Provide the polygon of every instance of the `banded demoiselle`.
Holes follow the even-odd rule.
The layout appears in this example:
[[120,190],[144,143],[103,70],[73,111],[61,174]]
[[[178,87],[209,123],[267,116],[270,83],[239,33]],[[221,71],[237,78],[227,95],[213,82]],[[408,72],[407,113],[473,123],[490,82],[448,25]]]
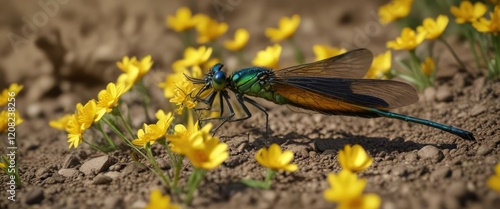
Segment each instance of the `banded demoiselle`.
[[[266,109],[247,96],[260,97],[280,105],[287,105],[317,112],[328,115],[344,115],[368,118],[384,117],[397,119],[421,124],[439,129],[469,140],[475,140],[471,132],[432,121],[391,112],[388,110],[412,104],[419,99],[415,89],[409,84],[393,80],[363,79],[372,62],[373,56],[368,49],[356,49],[337,56],[314,62],[290,67],[278,70],[274,70],[262,67],[253,67],[241,69],[228,76],[223,69],[223,64],[217,64],[212,67],[204,79],[199,79],[187,76],[192,83],[203,85],[193,98],[209,106],[198,110],[211,110],[215,100],[219,94],[220,111],[221,113],[219,117],[199,119],[203,121],[217,119],[223,120],[214,130],[215,131],[226,122],[239,121],[250,118],[251,114],[245,103],[251,104],[266,114],[266,133],[268,129],[268,115]],[[234,119],[235,113],[229,98],[228,89],[234,93],[246,116]],[[223,116],[224,104],[229,108],[229,115]]]

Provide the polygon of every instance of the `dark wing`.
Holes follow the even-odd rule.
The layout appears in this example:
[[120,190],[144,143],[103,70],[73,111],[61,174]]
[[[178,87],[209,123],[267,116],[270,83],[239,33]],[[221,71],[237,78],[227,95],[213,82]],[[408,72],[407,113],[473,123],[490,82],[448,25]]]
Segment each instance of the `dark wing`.
[[[291,76],[293,77],[277,78],[274,82],[280,86],[278,93],[290,96],[292,95],[285,93],[287,90],[286,86],[293,87],[316,93],[322,95],[327,98],[363,107],[370,107],[382,109],[390,109],[408,105],[418,101],[418,96],[415,89],[410,85],[402,82],[390,80],[358,79],[334,78],[307,77]],[[298,97],[302,97],[301,95],[297,95]]]
[[356,49],[337,56],[314,62],[290,67],[274,71],[277,77],[299,76],[318,77],[326,77],[349,78],[362,78],[366,73],[372,63],[373,58],[373,54],[367,49]]

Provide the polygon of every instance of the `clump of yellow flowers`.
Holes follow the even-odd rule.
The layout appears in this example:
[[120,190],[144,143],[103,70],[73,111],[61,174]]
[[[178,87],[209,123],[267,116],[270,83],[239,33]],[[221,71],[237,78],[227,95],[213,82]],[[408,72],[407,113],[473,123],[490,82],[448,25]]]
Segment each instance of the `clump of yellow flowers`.
[[[23,89],[23,85],[20,85],[16,83],[12,83],[10,86],[0,92],[0,135],[2,138],[8,140],[6,144],[8,149],[10,149],[9,147],[18,147],[17,140],[18,136],[16,136],[16,127],[24,122],[17,108],[16,104],[16,98],[21,90]],[[17,187],[22,187],[23,184],[19,175],[18,164],[18,152],[11,152],[6,155],[0,155],[0,169],[6,173],[11,177],[9,179],[14,181]],[[5,135],[5,138],[2,136]]]
[[[131,123],[127,104],[123,104],[121,97],[129,91],[135,90],[142,94],[142,79],[150,72],[153,62],[150,55],[140,59],[136,57],[124,57],[121,62],[117,62],[117,66],[123,73],[118,77],[116,82],[112,82],[97,94],[97,99],[91,99],[84,104],[78,103],[73,114],[68,114],[48,123],[54,128],[64,130],[68,133],[69,148],[78,148],[82,142],[95,149],[106,153],[118,149],[114,138],[117,137],[134,152],[133,159],[149,168],[156,173],[163,183],[172,193],[185,192],[185,203],[189,204],[206,171],[215,169],[219,166],[228,158],[227,145],[211,134],[211,123],[200,129],[195,125],[192,110],[196,103],[192,99],[192,94],[196,88],[190,81],[180,79],[173,83],[164,83],[159,86],[165,86],[164,90],[171,89],[173,94],[170,100],[178,106],[177,113],[187,119],[187,127],[179,123],[172,129],[175,118],[172,112],[166,112],[160,109],[155,113],[156,121],[152,123],[144,123],[142,128],[134,131]],[[185,58],[174,63],[174,69],[178,69],[179,74],[184,78],[184,74],[201,77],[201,70],[208,61],[212,52],[211,48],[201,47],[197,49],[189,47],[186,53]],[[152,151],[152,146],[162,146],[169,155],[170,162],[174,170],[173,174],[164,171],[160,168]],[[152,192],[150,207],[156,207],[177,208],[168,202],[168,196],[164,198],[159,191]],[[189,181],[183,185],[179,185],[184,156],[194,168]],[[87,135],[92,133],[87,131],[94,128],[98,130],[107,143],[103,144],[96,141],[89,141]],[[114,132],[110,136],[104,129],[104,125]],[[143,104],[148,96],[144,95]],[[146,106],[144,114],[148,114]],[[183,112],[188,111],[187,117]],[[12,88],[20,90],[22,87]],[[160,203],[160,200],[168,203]]]
[[335,202],[338,204],[338,208],[355,209],[375,209],[380,207],[381,201],[380,197],[375,194],[362,194],[367,182],[365,179],[358,178],[356,173],[361,172],[368,168],[372,164],[373,160],[360,145],[355,145],[347,145],[338,153],[338,160],[342,168],[340,172],[336,174],[328,173],[328,182],[330,186],[324,193],[324,198],[329,201]]

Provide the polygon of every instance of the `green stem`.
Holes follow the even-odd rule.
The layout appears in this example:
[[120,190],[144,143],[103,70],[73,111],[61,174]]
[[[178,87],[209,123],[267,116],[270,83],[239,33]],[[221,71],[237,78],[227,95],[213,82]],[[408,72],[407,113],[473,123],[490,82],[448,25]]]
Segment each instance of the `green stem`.
[[264,180],[266,187],[265,189],[269,189],[271,187],[272,181],[272,180],[277,173],[277,171],[272,169],[268,168],[266,173],[265,182]]
[[102,124],[102,120],[100,120],[99,122],[98,120],[97,126],[96,124],[97,129],[101,132],[103,136],[111,147],[112,150],[115,150],[116,148],[116,144],[114,142],[104,130]]
[[291,45],[293,46],[294,50],[295,58],[298,64],[302,64],[305,63],[305,59],[302,51],[298,44],[297,44],[293,38],[290,38],[288,39]]
[[[8,172],[11,167],[10,161],[9,160],[6,155],[2,156],[0,156],[0,162],[2,162],[8,167],[3,168],[2,170],[10,175],[14,175],[14,177],[15,185],[20,188],[24,185],[23,184],[19,175],[18,165],[19,160],[18,155],[19,157],[17,150],[14,155],[15,155],[14,163],[15,163],[13,172]],[[17,142],[14,142],[14,146],[17,147]]]
[[147,159],[147,156],[136,147],[138,146],[136,146],[121,133],[122,132],[118,130],[116,126],[107,119],[103,117],[101,120],[103,120],[112,130],[114,132],[130,147],[137,153],[141,155],[144,159]]
[[172,189],[176,189],[178,183],[180,171],[182,167],[182,164],[183,156],[178,157],[174,154],[172,152],[169,146],[169,144],[166,144],[166,140],[162,140],[165,142],[163,143],[159,143],[163,145],[167,152],[171,161],[175,165],[174,176],[173,184]]
[[173,186],[174,188],[177,187],[178,181],[180,176],[180,172],[182,168],[182,164],[184,157],[185,156],[179,156],[176,160],[175,164],[174,177],[174,181]]
[[194,170],[189,179],[188,184],[188,193],[185,202],[185,204],[189,205],[193,197],[194,192],[198,187],[206,172],[205,170],[197,168],[194,168]]
[[494,68],[491,64],[491,63],[488,58],[486,54],[487,51],[489,51],[488,48],[489,48],[487,43],[487,38],[483,38],[479,40],[480,45],[481,49],[479,50],[480,52],[481,57],[483,60],[488,70],[492,70]]
[[123,114],[121,110],[122,109],[118,107],[114,108],[116,109],[118,114],[117,115],[120,119],[128,132],[131,137],[131,138],[135,138],[135,135],[132,130],[129,123],[127,123],[127,122],[123,116]]
[[92,148],[102,152],[104,153],[108,153],[109,152],[105,150],[100,147],[93,144],[84,139],[81,140],[86,144],[87,144],[92,147]]
[[492,34],[492,40],[494,47],[494,54],[495,62],[493,67],[489,74],[489,77],[493,80],[495,80],[499,78],[500,74],[500,35],[496,35]]
[[416,79],[418,81],[416,84],[420,92],[421,91],[422,91],[429,86],[430,86],[430,82],[429,80],[423,73],[420,66],[420,60],[417,56],[415,50],[409,50],[411,58],[410,62],[413,75]]
[[477,70],[480,71],[481,69],[481,63],[478,54],[476,50],[474,34],[473,34],[474,32],[472,26],[469,25],[467,28],[467,38],[469,39],[470,47],[472,51],[476,62]]
[[440,37],[439,40],[440,41],[447,47],[452,54],[456,61],[460,64],[463,69],[467,69],[465,65],[458,56],[449,44],[444,38]]
[[153,166],[157,174],[165,185],[169,188],[171,187],[171,180],[169,176],[164,174],[163,172],[158,165],[153,155],[151,150],[151,146],[148,141],[148,145],[146,145],[146,149],[145,147],[148,157],[148,159]]
[[150,97],[149,97],[147,88],[144,85],[143,81],[141,79],[141,81],[137,83],[136,88],[139,92],[142,98],[143,102],[142,101],[142,105],[144,112],[144,113],[146,117],[146,121],[150,122],[151,120],[149,116],[148,109],[148,108],[150,105]]

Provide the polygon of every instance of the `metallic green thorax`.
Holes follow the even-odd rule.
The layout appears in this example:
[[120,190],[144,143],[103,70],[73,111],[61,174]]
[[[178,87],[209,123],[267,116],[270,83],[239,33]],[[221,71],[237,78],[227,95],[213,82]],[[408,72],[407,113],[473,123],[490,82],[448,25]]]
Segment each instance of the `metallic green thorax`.
[[264,68],[253,67],[249,68],[242,69],[232,74],[228,83],[230,88],[234,91],[238,93],[253,96],[264,98],[277,104],[288,104],[288,100],[284,97],[273,90],[272,80],[274,75],[272,71]]

